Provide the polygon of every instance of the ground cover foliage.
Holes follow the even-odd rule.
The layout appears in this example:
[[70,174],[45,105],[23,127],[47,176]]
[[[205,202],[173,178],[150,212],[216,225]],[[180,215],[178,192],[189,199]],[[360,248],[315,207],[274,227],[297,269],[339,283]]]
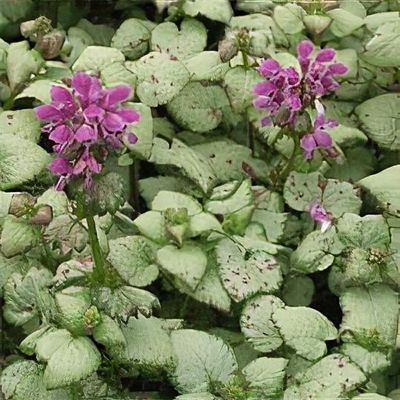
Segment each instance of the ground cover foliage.
[[255,400],[350,399],[359,400],[400,399],[399,315],[400,257],[400,124],[400,2],[394,0],[289,2],[280,0],[74,1],[1,0],[0,7],[0,285],[1,308],[0,399],[11,400],[129,400]]

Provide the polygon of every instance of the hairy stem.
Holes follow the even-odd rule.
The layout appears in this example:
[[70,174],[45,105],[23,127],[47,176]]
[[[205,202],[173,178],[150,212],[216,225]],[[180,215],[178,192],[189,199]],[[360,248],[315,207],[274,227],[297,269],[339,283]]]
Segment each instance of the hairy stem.
[[89,215],[91,216],[86,216],[86,219],[88,227],[89,242],[91,247],[94,264],[93,267],[93,278],[94,282],[99,283],[103,283],[105,276],[105,267],[104,258],[97,235],[96,226],[93,216]]

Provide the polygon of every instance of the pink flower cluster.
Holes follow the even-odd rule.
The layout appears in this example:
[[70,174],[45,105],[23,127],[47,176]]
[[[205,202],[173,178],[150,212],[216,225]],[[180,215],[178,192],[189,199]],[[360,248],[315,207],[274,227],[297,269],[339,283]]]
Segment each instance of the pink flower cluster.
[[111,151],[122,147],[122,141],[124,137],[132,144],[137,141],[136,135],[128,130],[128,125],[139,120],[140,116],[135,110],[129,107],[122,107],[121,103],[129,98],[131,93],[130,87],[125,85],[119,85],[109,88],[103,88],[99,79],[83,72],[78,72],[72,78],[67,87],[61,86],[51,86],[51,103],[36,107],[35,112],[38,118],[48,123],[41,129],[56,144],[52,147],[57,156],[49,165],[50,171],[59,177],[56,187],[57,190],[62,190],[67,182],[74,177],[83,177],[86,188],[91,185],[93,174],[98,174],[102,169],[102,164]]
[[[344,64],[333,62],[336,55],[335,50],[330,48],[320,49],[313,57],[314,47],[312,41],[304,40],[297,45],[297,58],[301,69],[301,73],[293,67],[283,67],[275,60],[271,58],[263,60],[257,70],[266,80],[258,83],[254,86],[253,91],[256,97],[253,103],[256,108],[265,109],[268,113],[260,122],[264,126],[273,122],[281,126],[285,126],[293,124],[297,115],[307,107],[314,104],[317,99],[329,93],[337,88],[340,84],[334,79],[334,75],[341,75],[347,73],[347,68]],[[318,114],[314,126],[314,132],[308,135],[303,141],[304,156],[308,159],[312,158],[313,150],[320,147],[327,148],[328,142],[331,146],[331,139],[327,140],[326,134],[321,134],[323,127],[334,126],[332,120],[325,120],[323,113],[317,110]],[[312,142],[316,145],[311,148]]]

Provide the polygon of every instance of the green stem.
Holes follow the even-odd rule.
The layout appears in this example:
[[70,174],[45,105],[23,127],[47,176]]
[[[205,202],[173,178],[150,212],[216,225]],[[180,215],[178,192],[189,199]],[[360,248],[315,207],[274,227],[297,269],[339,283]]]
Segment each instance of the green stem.
[[105,276],[105,266],[103,254],[100,245],[97,234],[95,222],[93,216],[86,216],[86,219],[88,227],[89,240],[92,252],[94,264],[93,269],[93,278],[94,282],[99,283],[103,283]]
[[249,68],[249,62],[247,54],[244,50],[241,50],[243,61],[244,68],[247,69]]

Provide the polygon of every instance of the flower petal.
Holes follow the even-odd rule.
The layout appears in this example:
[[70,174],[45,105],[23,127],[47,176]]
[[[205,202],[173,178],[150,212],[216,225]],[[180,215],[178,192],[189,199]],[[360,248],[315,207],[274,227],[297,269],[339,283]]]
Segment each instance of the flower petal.
[[72,93],[66,88],[61,86],[53,85],[50,90],[51,98],[53,102],[69,103],[73,103],[73,98]]
[[307,58],[312,52],[314,48],[314,46],[312,42],[308,40],[304,40],[300,42],[297,47],[297,53],[299,57],[303,58]]
[[83,142],[87,141],[94,140],[98,137],[94,128],[86,124],[84,124],[80,127],[79,127],[75,133],[75,139],[79,142]]
[[116,113],[108,112],[107,112],[104,119],[103,120],[102,124],[104,128],[111,132],[118,132],[122,131],[125,127],[126,125],[122,118],[118,115]]
[[49,138],[53,141],[58,144],[63,144],[69,141],[72,137],[72,130],[68,127],[65,125],[61,125],[57,127],[50,133]]
[[137,143],[138,139],[138,137],[133,133],[131,132],[127,134],[127,138],[129,143],[132,144],[133,144]]
[[51,161],[48,167],[50,171],[54,174],[63,175],[71,173],[72,169],[72,167],[68,160],[64,159],[66,158],[59,157]]
[[89,93],[92,82],[91,76],[86,73],[82,72],[76,72],[72,78],[71,83],[72,87],[76,90],[76,92],[85,97],[88,98]]
[[311,134],[306,134],[301,138],[300,143],[301,146],[303,150],[304,156],[307,159],[312,159],[313,153],[313,152],[317,146],[313,135]]
[[268,81],[262,81],[264,82],[259,82],[254,85],[253,88],[253,93],[257,95],[267,95],[277,89],[275,85],[272,82]]
[[104,115],[105,111],[104,109],[100,107],[95,104],[91,104],[84,110],[84,114],[87,119],[96,118],[100,118]]
[[274,74],[279,71],[280,67],[280,64],[275,60],[271,58],[267,59],[265,59],[261,61],[260,65],[257,69],[258,72],[264,76],[268,77]]
[[348,70],[347,66],[341,63],[334,63],[329,66],[329,70],[332,74],[336,75],[340,75],[345,74]]
[[121,117],[124,122],[127,123],[131,123],[136,122],[140,120],[140,116],[138,112],[133,109],[128,107],[123,107],[125,108],[121,108],[115,113],[120,117]]
[[321,130],[317,130],[314,134],[314,140],[318,147],[323,148],[330,148],[332,145],[332,139],[330,135],[328,133]]
[[105,97],[104,99],[105,103],[108,107],[112,106],[129,98],[131,94],[131,89],[129,86],[125,85],[118,85],[106,90],[105,91]]
[[319,51],[318,52],[315,59],[316,59],[317,62],[328,62],[333,60],[336,54],[335,50],[331,48],[326,48]]
[[62,117],[62,113],[54,106],[49,104],[44,104],[46,105],[42,105],[35,108],[34,111],[37,117],[42,120],[51,121],[53,122],[58,121],[63,118]]

